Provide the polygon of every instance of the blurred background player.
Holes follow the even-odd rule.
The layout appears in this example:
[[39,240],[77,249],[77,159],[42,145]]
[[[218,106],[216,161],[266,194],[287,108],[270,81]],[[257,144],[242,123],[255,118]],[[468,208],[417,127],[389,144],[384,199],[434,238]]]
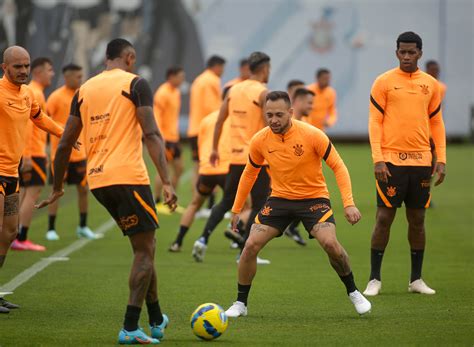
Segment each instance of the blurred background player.
[[331,72],[325,68],[317,69],[316,76],[316,82],[308,86],[307,89],[311,90],[315,95],[313,109],[308,118],[309,123],[324,131],[325,128],[334,126],[337,120],[337,98],[335,89],[330,86],[331,80]]
[[379,294],[382,286],[380,273],[384,252],[389,240],[390,230],[398,208],[405,204],[408,227],[408,236],[411,252],[411,275],[408,288],[409,292],[415,292],[425,294],[435,294],[435,290],[431,289],[421,278],[425,243],[425,210],[429,207],[431,196],[430,190],[432,174],[431,162],[430,133],[435,144],[438,157],[434,171],[439,175],[435,187],[443,182],[445,176],[446,154],[446,140],[441,108],[441,95],[439,85],[435,79],[418,68],[418,61],[422,55],[422,38],[414,32],[406,32],[399,35],[396,45],[396,55],[399,61],[399,67],[390,70],[378,76],[373,84],[370,97],[369,126],[370,141],[376,181],[377,201],[376,222],[371,239],[371,271],[368,285],[363,294],[373,296]]
[[[179,131],[179,121],[181,102],[181,96],[180,87],[185,79],[185,73],[182,67],[174,66],[167,69],[166,76],[166,82],[161,85],[154,94],[154,113],[157,125],[161,132],[165,142],[166,152],[166,157],[169,164],[173,168],[172,183],[173,187],[176,189],[183,171],[183,162],[181,154]],[[169,207],[161,202],[162,184],[160,177],[156,174],[155,181],[155,196],[156,208],[159,213],[170,214]],[[183,208],[180,206],[178,212],[183,212]]]
[[[249,58],[249,65],[251,73],[250,78],[233,86],[224,100],[219,112],[219,116],[215,126],[212,151],[210,161],[212,165],[216,165],[219,161],[218,143],[222,140],[221,133],[225,120],[230,117],[230,145],[231,154],[229,172],[222,199],[218,204],[214,206],[200,238],[195,241],[192,254],[196,261],[202,262],[207,248],[208,240],[211,234],[224,217],[225,213],[231,209],[241,175],[244,170],[248,155],[248,148],[252,137],[265,126],[263,107],[267,91],[266,84],[270,75],[270,58],[267,54],[260,52],[253,52]],[[269,193],[270,179],[266,170],[262,170],[251,193],[252,203],[252,211],[248,221],[253,220],[265,201]],[[262,263],[270,263],[262,259]]]
[[[75,185],[77,190],[79,215],[79,222],[76,231],[78,237],[84,237],[90,239],[95,239],[99,237],[87,226],[88,202],[88,191],[86,171],[87,161],[86,162],[85,141],[82,132],[78,141],[82,144],[79,150],[72,151],[64,181],[69,185]],[[64,79],[64,85],[53,92],[49,97],[46,105],[48,115],[55,121],[65,127],[69,115],[71,103],[76,92],[82,84],[83,74],[82,67],[74,64],[69,64],[63,67],[62,71]],[[48,230],[46,234],[46,239],[52,241],[59,240],[59,236],[56,231],[56,218],[60,201],[56,201],[48,207]],[[51,163],[54,162],[55,155],[60,139],[50,138],[51,150]],[[53,184],[53,169],[51,166],[50,175],[50,184]]]
[[[47,136],[46,132],[34,126],[32,122],[28,122],[26,138],[27,144],[23,153],[22,163],[20,169],[20,213],[19,218],[20,226],[20,230],[16,240],[12,244],[12,249],[17,250],[45,251],[45,247],[34,243],[28,240],[28,231],[33,215],[35,202],[37,201],[46,182],[47,176],[47,156],[46,152]],[[32,79],[29,85],[35,96],[43,112],[46,112],[46,103],[44,90],[51,85],[54,74],[52,62],[49,58],[41,57],[32,61],[31,66]]]
[[236,84],[248,79],[249,78],[251,73],[249,67],[249,63],[247,58],[244,58],[240,60],[239,65],[239,76],[233,79],[226,83],[223,89],[223,94],[226,95],[229,89]]
[[[0,114],[2,118],[0,129],[0,228],[0,268],[2,268],[9,248],[18,233],[19,217],[19,174],[18,170],[23,153],[27,143],[26,135],[30,120],[38,127],[58,137],[62,135],[63,129],[53,121],[43,112],[32,90],[26,84],[28,80],[30,71],[30,56],[24,48],[17,46],[11,46],[4,51],[2,67],[4,74],[0,82],[0,97],[5,102],[0,102]],[[9,303],[0,296],[0,313],[9,313],[10,309],[18,308],[20,306]]]
[[437,80],[440,86],[441,100],[443,101],[445,97],[447,88],[446,84],[444,83],[439,79],[440,75],[440,67],[437,61],[433,60],[430,60],[426,62],[425,67],[425,72],[427,73]]
[[235,228],[243,205],[264,164],[267,162],[272,179],[270,196],[256,218],[240,259],[238,273],[238,293],[237,300],[226,312],[228,317],[247,316],[247,301],[252,281],[256,273],[258,252],[272,239],[280,236],[291,222],[296,219],[301,219],[310,237],[315,238],[327,254],[330,262],[344,284],[349,298],[358,313],[363,314],[370,311],[371,305],[357,289],[349,262],[349,256],[337,239],[335,221],[329,198],[329,194],[322,170],[323,159],[334,173],[341,195],[346,219],[352,225],[356,224],[362,216],[354,203],[349,173],[344,163],[326,135],[321,131],[303,122],[291,120],[293,112],[288,94],[280,91],[272,91],[266,97],[265,110],[268,126],[254,136],[250,144],[248,160],[240,181],[235,201],[232,210],[234,214],[232,221]]
[[294,80],[290,80],[287,84],[287,92],[289,96],[291,101],[293,102],[293,97],[294,93],[297,89],[304,88],[305,88],[305,85],[303,81],[296,79],[292,79]]
[[[157,288],[157,278],[154,264],[155,250],[155,231],[158,227],[158,219],[155,211],[148,173],[143,158],[142,138],[155,165],[163,181],[163,186],[165,202],[173,209],[177,199],[168,176],[164,144],[153,114],[153,97],[152,92],[146,80],[132,73],[136,60],[136,53],[131,43],[123,39],[114,39],[108,43],[106,51],[106,69],[82,85],[74,97],[71,107],[71,114],[57,150],[54,165],[54,183],[53,190],[49,198],[36,206],[40,208],[55,201],[63,195],[63,179],[69,159],[72,145],[79,137],[83,128],[86,141],[88,180],[92,193],[114,218],[124,235],[128,236],[133,250],[133,264],[129,279],[130,290],[123,328],[119,333],[118,340],[119,344],[157,344],[164,334],[168,321],[167,316],[162,314],[158,299]],[[145,300],[148,309],[151,337],[138,327],[142,304]],[[96,115],[104,115],[97,120]]]

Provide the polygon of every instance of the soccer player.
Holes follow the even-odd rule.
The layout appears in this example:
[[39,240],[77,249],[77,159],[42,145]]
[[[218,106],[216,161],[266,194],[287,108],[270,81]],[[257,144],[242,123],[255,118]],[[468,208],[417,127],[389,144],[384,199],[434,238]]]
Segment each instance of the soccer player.
[[[33,215],[35,202],[39,197],[46,182],[47,164],[46,151],[47,133],[35,126],[32,122],[28,122],[26,138],[28,143],[24,149],[22,163],[20,169],[20,211],[19,215],[20,229],[17,239],[12,242],[11,249],[18,250],[45,251],[46,247],[34,243],[28,240],[28,231]],[[46,103],[44,93],[44,89],[51,85],[54,72],[51,59],[44,57],[33,59],[31,67],[32,80],[29,85],[43,112],[46,112]]]
[[192,158],[195,164],[194,166],[193,185],[197,182],[199,162],[197,141],[197,137],[199,130],[199,125],[203,118],[219,108],[222,102],[221,81],[221,77],[224,72],[225,63],[225,59],[216,55],[212,55],[207,62],[207,67],[192,83],[190,91],[190,110],[188,130],[187,134],[190,142],[192,153]]
[[305,88],[305,85],[303,81],[295,79],[291,80],[287,83],[287,92],[291,100],[293,101],[293,96],[295,91],[302,88]]
[[440,86],[441,100],[444,100],[447,88],[446,84],[439,80],[440,68],[440,67],[437,61],[433,60],[430,60],[426,62],[425,67],[425,72],[427,73],[437,80]]
[[[76,232],[78,236],[90,239],[95,239],[99,237],[87,225],[88,199],[88,190],[86,172],[87,165],[85,148],[83,146],[77,151],[72,151],[64,181],[69,185],[75,185],[77,190],[79,215],[79,223]],[[49,97],[46,104],[48,115],[54,120],[64,126],[65,126],[69,115],[71,103],[76,92],[82,84],[83,72],[82,67],[74,64],[67,64],[62,70],[65,85],[55,90]],[[59,202],[57,201],[49,205],[48,218],[48,230],[46,234],[46,239],[52,241],[59,240],[59,236],[56,231],[56,225],[55,225]],[[51,140],[51,162],[54,162],[55,154],[60,140],[53,138]],[[85,140],[82,132],[79,138],[79,142],[84,144]],[[50,184],[53,184],[53,169],[50,172]]]
[[292,119],[293,110],[287,92],[273,91],[266,96],[265,113],[269,125],[257,133],[251,140],[247,164],[241,178],[232,211],[234,215],[232,219],[233,227],[237,224],[242,207],[260,172],[264,163],[268,162],[271,179],[271,194],[256,218],[240,259],[238,271],[238,292],[237,301],[226,311],[227,317],[247,316],[247,301],[252,282],[256,273],[256,258],[261,249],[271,240],[280,236],[293,220],[300,219],[311,237],[316,239],[327,254],[330,262],[344,284],[350,300],[359,314],[367,313],[371,308],[371,304],[357,289],[346,252],[337,239],[335,221],[329,198],[329,194],[322,170],[323,159],[334,172],[343,201],[345,216],[348,222],[353,225],[360,221],[361,215],[354,203],[349,173],[338,153],[328,138],[322,131],[302,122]]
[[[181,93],[179,88],[185,79],[185,73],[182,67],[174,66],[167,69],[166,76],[166,82],[161,85],[154,94],[154,113],[157,125],[161,132],[165,141],[166,155],[168,162],[173,169],[172,184],[175,190],[178,184],[179,179],[183,171],[183,162],[181,156],[181,148],[179,142],[179,119],[181,103]],[[155,199],[157,211],[166,214],[170,214],[169,207],[165,205],[161,202],[162,184],[158,174],[155,179]]]
[[[0,81],[0,93],[1,97],[0,112],[2,119],[0,129],[0,258],[0,269],[3,265],[10,245],[17,235],[19,220],[19,184],[18,169],[23,151],[27,144],[26,131],[30,120],[38,127],[58,137],[62,135],[63,129],[48,117],[42,110],[32,91],[26,84],[28,80],[30,71],[30,56],[24,48],[17,46],[11,46],[4,51],[2,67],[4,75]],[[0,298],[0,313],[8,313],[10,309],[19,307]]]
[[[265,126],[265,121],[263,113],[263,107],[267,90],[265,84],[269,81],[270,71],[270,57],[263,52],[253,52],[249,58],[249,65],[251,73],[250,78],[233,86],[224,100],[219,112],[219,116],[216,123],[213,140],[213,148],[210,159],[211,164],[215,165],[220,159],[218,148],[224,122],[229,116],[230,120],[230,128],[231,154],[228,178],[227,179],[222,200],[214,207],[201,236],[194,244],[192,254],[196,261],[202,262],[207,248],[208,239],[213,231],[222,220],[225,214],[232,206],[241,175],[244,170],[250,141],[253,135]],[[252,211],[248,220],[252,221],[264,203],[269,193],[269,177],[266,170],[262,170],[258,178],[257,183],[251,193],[252,201]]]
[[249,63],[247,58],[244,58],[240,60],[239,65],[239,76],[233,79],[226,83],[223,90],[223,95],[227,94],[228,90],[233,86],[236,84],[248,79],[249,78],[251,73],[249,67]]
[[[106,51],[106,70],[85,82],[75,95],[71,107],[71,113],[56,153],[54,164],[54,182],[53,191],[48,199],[36,206],[40,208],[60,198],[63,194],[63,180],[72,146],[83,130],[87,157],[87,177],[92,193],[114,218],[124,235],[128,236],[133,250],[134,258],[129,280],[130,291],[123,329],[119,332],[119,344],[158,344],[168,323],[168,317],[162,314],[157,295],[157,278],[154,265],[155,241],[155,231],[158,226],[158,219],[155,211],[150,182],[142,155],[142,138],[162,179],[165,202],[173,208],[177,199],[168,175],[164,144],[153,114],[153,94],[146,80],[132,73],[136,59],[136,53],[131,43],[123,39],[114,39],[108,43]],[[148,309],[151,337],[145,334],[138,326],[141,309],[144,300]]]
[[379,294],[382,286],[380,273],[384,252],[389,240],[390,229],[398,208],[405,203],[408,226],[408,236],[411,252],[411,276],[408,291],[426,294],[435,294],[435,290],[428,287],[421,277],[425,242],[425,209],[429,206],[431,197],[430,188],[432,173],[431,167],[430,132],[436,147],[438,157],[435,170],[438,176],[435,186],[441,184],[445,178],[446,150],[445,130],[442,115],[439,83],[432,77],[418,68],[418,61],[422,55],[422,39],[415,32],[403,32],[397,39],[396,55],[399,61],[399,67],[390,70],[378,76],[372,87],[370,98],[369,123],[369,134],[376,181],[377,203],[376,222],[371,241],[371,271],[368,285],[364,293],[371,296]]
[[312,111],[308,117],[308,122],[319,129],[324,130],[325,128],[334,126],[337,120],[337,111],[336,100],[337,98],[335,89],[330,86],[331,78],[331,73],[328,69],[322,68],[317,70],[316,75],[316,82],[306,87],[314,93],[315,93],[314,106]]

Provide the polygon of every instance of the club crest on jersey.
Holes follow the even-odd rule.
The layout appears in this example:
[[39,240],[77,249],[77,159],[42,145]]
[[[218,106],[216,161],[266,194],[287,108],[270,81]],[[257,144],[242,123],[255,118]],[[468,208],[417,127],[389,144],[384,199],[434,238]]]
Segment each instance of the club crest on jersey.
[[293,145],[294,150],[294,154],[297,156],[299,156],[303,155],[304,151],[303,149],[303,145],[297,144],[294,147]]
[[273,209],[269,206],[264,206],[262,210],[261,209],[261,214],[264,216],[269,216],[272,210]]
[[394,197],[396,194],[396,187],[390,186],[388,186],[387,189],[387,196],[390,197]]
[[28,97],[26,96],[24,97],[25,103],[27,108],[31,107],[31,105]]
[[424,84],[420,85],[419,85],[421,89],[421,92],[426,95],[429,94],[429,86]]

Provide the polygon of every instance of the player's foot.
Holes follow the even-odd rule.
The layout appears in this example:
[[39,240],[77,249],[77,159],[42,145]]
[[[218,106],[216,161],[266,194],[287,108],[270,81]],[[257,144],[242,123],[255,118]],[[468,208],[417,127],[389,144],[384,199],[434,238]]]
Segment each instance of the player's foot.
[[14,309],[19,309],[20,307],[20,306],[7,301],[3,298],[0,298],[0,307],[3,307],[9,309],[9,310]]
[[211,214],[212,210],[211,209],[203,208],[196,212],[195,217],[197,219],[202,219],[209,218]]
[[302,246],[306,246],[307,243],[306,242],[300,234],[299,230],[297,228],[291,229],[292,228],[287,228],[284,233],[285,233],[285,235],[292,239],[298,244]]
[[56,241],[60,239],[59,235],[57,234],[55,230],[49,230],[46,234],[46,239],[50,241]]
[[380,281],[376,279],[373,279],[369,281],[365,290],[363,293],[364,295],[369,296],[375,296],[379,294],[381,290],[382,285],[381,281]]
[[371,311],[371,304],[358,290],[354,290],[356,291],[349,293],[349,298],[353,304],[358,314],[362,315]]
[[29,240],[22,241],[14,240],[11,245],[12,250],[20,250],[37,251],[41,252],[46,251],[46,247],[34,243]]
[[426,284],[421,278],[410,283],[409,284],[408,291],[412,293],[418,293],[432,295],[436,293],[436,291],[426,285]]
[[127,345],[138,344],[159,344],[160,342],[158,339],[152,338],[147,335],[140,329],[138,329],[134,331],[128,331],[124,329],[122,329],[119,333],[118,339],[118,343],[121,344]]
[[224,234],[227,238],[236,243],[239,245],[243,245],[245,241],[241,234],[235,231],[231,230],[225,230]]
[[169,323],[169,319],[167,315],[165,314],[163,314],[163,322],[159,325],[150,326],[151,333],[151,337],[160,340],[164,338],[164,331],[166,327],[167,327]]
[[10,310],[8,308],[4,307],[0,307],[0,314],[3,314],[1,313],[6,314],[10,312]]
[[21,251],[27,250],[27,245],[24,244],[24,241],[20,241],[16,239],[11,243],[10,247],[12,250]]
[[[271,264],[271,261],[267,259],[261,258],[257,256],[257,265],[267,265]],[[237,264],[239,264],[240,259],[240,255],[238,255],[236,261]]]
[[181,251],[181,247],[178,243],[174,242],[176,243],[171,244],[168,250],[170,252],[177,253],[175,252],[179,252]]
[[192,252],[192,255],[196,261],[197,262],[202,262],[204,258],[206,250],[207,250],[207,245],[200,239],[195,241]]
[[225,315],[226,313],[227,317],[231,317],[233,318],[241,316],[247,316],[247,309],[246,305],[243,302],[237,301],[232,304],[232,305],[229,309],[225,311]]
[[169,208],[168,206],[161,202],[159,202],[155,204],[155,207],[157,211],[157,213],[164,215],[171,215],[172,213]]
[[79,238],[84,238],[93,240],[101,238],[101,235],[99,235],[95,233],[88,227],[80,227],[78,226],[76,231]]

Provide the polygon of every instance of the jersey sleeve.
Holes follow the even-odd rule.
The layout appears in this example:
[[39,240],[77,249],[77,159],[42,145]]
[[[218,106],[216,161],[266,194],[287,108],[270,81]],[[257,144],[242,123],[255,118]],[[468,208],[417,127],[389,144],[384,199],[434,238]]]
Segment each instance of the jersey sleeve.
[[436,150],[437,157],[437,161],[442,163],[446,163],[446,139],[445,128],[443,119],[442,115],[441,102],[441,92],[440,87],[438,83],[434,83],[433,93],[428,109],[430,121],[430,129],[433,140]]
[[153,94],[151,89],[148,83],[145,79],[140,77],[137,77],[132,80],[130,88],[130,97],[132,101],[137,108],[147,106],[153,107]]
[[383,133],[383,121],[386,105],[386,92],[383,80],[379,78],[377,78],[372,87],[370,96],[369,113],[369,136],[373,161],[374,163],[384,161],[381,145]]

